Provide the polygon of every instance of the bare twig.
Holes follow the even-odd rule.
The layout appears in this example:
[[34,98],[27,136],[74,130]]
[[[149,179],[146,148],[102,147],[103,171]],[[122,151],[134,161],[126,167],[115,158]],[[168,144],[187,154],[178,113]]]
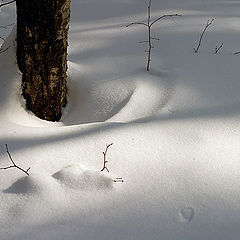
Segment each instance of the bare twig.
[[106,144],[106,148],[104,153],[103,151],[104,158],[103,161],[104,159],[103,166],[103,167],[101,171],[103,171],[105,169],[109,172],[108,168],[106,167],[106,163],[108,163],[107,159],[106,158],[107,152],[109,147],[113,145],[113,143],[109,144]]
[[0,8],[4,6],[8,5],[16,1],[17,0],[13,0],[5,3],[0,4]]
[[124,182],[122,178],[114,178],[113,181],[116,182]]
[[14,23],[6,25],[3,26],[0,26],[0,28],[7,29],[9,27],[14,25]]
[[27,170],[22,169],[21,167],[17,166],[13,160],[11,155],[8,149],[7,143],[5,146],[6,146],[6,150],[12,164],[13,165],[7,166],[9,167],[0,168],[0,170],[6,170],[12,168],[16,168],[22,171],[26,174],[29,175],[28,171],[30,170],[30,166]]
[[198,52],[201,45],[202,40],[203,36],[205,33],[207,29],[212,23],[214,20],[215,19],[210,20],[212,21],[208,20],[206,25],[203,31],[200,36],[199,43],[198,41],[198,45],[195,49],[194,47],[194,52],[197,53]]
[[181,16],[183,15],[175,14],[166,14],[168,15],[164,15],[160,17],[155,20],[150,24],[151,26],[160,20],[167,17],[172,17]]
[[151,37],[152,40],[156,40],[159,41],[160,39],[159,38]]
[[[0,26],[0,29],[7,29],[9,27],[14,25],[14,22],[13,24],[3,25],[5,26]],[[0,38],[0,39],[5,40],[1,35]]]
[[[106,147],[105,152],[103,152],[104,157],[103,162],[103,168],[100,170],[103,171],[106,169],[108,173],[109,171],[109,170],[106,166],[106,165],[108,162],[106,157],[107,153],[109,147],[113,145],[113,143],[109,144],[106,144]],[[120,177],[116,177],[118,178],[113,178],[113,181],[116,182],[124,182],[122,178]]]
[[149,42],[145,40],[143,41],[137,42],[140,43],[145,43]]
[[148,25],[142,22],[133,22],[135,23],[131,23],[125,26],[128,27],[132,25],[141,25],[148,26]]
[[143,25],[147,27],[148,31],[148,39],[143,41],[138,42],[141,43],[148,43],[148,50],[145,52],[149,53],[147,55],[147,63],[146,70],[149,71],[150,69],[151,55],[151,51],[153,47],[152,40],[156,40],[158,41],[161,39],[153,37],[152,38],[151,31],[151,27],[156,23],[162,19],[168,17],[172,17],[181,16],[183,15],[175,14],[169,14],[161,16],[151,22],[151,4],[152,0],[149,0],[149,3],[147,9],[147,23],[143,22],[134,22],[127,25],[125,26],[128,27],[132,25]]
[[223,44],[222,42],[220,46],[216,46],[215,48],[215,52],[214,52],[216,55],[223,46]]
[[240,54],[240,51],[236,52],[235,51],[234,55]]
[[8,47],[4,49],[0,49],[0,54],[1,54],[7,51],[10,47],[11,46]]

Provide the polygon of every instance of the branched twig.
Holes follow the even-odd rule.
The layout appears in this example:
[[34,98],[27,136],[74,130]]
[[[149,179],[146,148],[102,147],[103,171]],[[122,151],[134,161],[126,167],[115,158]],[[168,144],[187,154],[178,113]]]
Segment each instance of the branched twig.
[[[109,173],[108,167],[107,169],[106,164],[107,163],[108,163],[106,156],[107,154],[108,148],[114,144],[112,143],[110,144],[106,144],[106,148],[104,153],[103,151],[104,158],[103,161],[104,159],[103,164],[103,169],[102,167],[101,171],[104,171],[105,168]],[[113,178],[113,181],[116,182],[124,182],[122,178],[120,177],[116,177],[118,178]]]
[[216,55],[223,46],[223,44],[222,42],[220,46],[216,46],[215,48],[215,52],[214,52]]
[[194,47],[194,52],[197,53],[201,45],[202,40],[203,36],[207,29],[212,23],[214,20],[215,19],[210,20],[212,21],[208,20],[206,25],[203,31],[200,36],[199,43],[198,41],[198,45],[195,49]]
[[13,0],[5,3],[0,4],[0,8],[4,6],[8,5],[16,1],[17,0]]
[[101,171],[103,171],[105,169],[109,172],[108,168],[106,167],[106,163],[108,163],[107,159],[106,158],[107,152],[109,147],[113,145],[113,143],[109,144],[106,144],[106,148],[104,153],[103,151],[104,158],[103,161],[104,159],[103,166],[103,167]]
[[13,165],[7,166],[9,167],[0,168],[0,170],[6,170],[12,168],[16,168],[22,171],[26,174],[29,175],[28,171],[30,170],[30,166],[27,170],[22,169],[21,167],[17,166],[13,160],[11,155],[8,149],[7,143],[5,146],[6,146],[6,150],[12,164]]
[[181,16],[183,15],[175,14],[169,14],[161,16],[151,22],[151,4],[152,0],[149,0],[147,15],[147,23],[143,22],[134,22],[127,25],[125,26],[128,27],[132,25],[142,25],[147,27],[148,29],[148,39],[144,41],[138,42],[141,43],[148,43],[148,49],[146,52],[148,53],[147,58],[147,63],[146,70],[149,71],[150,69],[151,55],[151,51],[153,47],[152,40],[156,40],[158,41],[161,39],[153,37],[152,38],[151,31],[151,27],[156,23],[162,19],[168,17],[172,17]]

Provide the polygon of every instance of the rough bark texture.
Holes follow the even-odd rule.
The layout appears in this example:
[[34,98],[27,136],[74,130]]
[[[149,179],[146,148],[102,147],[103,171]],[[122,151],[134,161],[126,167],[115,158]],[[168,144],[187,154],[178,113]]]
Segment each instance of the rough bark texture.
[[51,121],[58,121],[61,117],[61,109],[66,105],[67,51],[67,40],[70,17],[70,0],[16,0],[17,10],[17,59],[19,68],[22,73],[22,94],[26,101],[27,108],[33,112],[39,118]]

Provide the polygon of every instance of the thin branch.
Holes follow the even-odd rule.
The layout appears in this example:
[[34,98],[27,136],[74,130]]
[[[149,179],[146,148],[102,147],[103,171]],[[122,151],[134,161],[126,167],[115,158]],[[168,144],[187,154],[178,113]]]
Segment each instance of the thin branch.
[[113,181],[116,182],[124,182],[122,178],[114,178]]
[[210,20],[212,21],[208,20],[206,25],[202,33],[201,33],[197,48],[194,48],[194,52],[197,53],[201,45],[202,39],[204,34],[209,26],[211,25],[214,20],[215,19]]
[[181,16],[183,15],[175,14],[167,14],[159,17],[152,22],[151,21],[151,8],[152,0],[149,0],[148,6],[147,9],[147,19],[146,23],[144,22],[135,22],[127,25],[126,27],[128,27],[132,25],[138,24],[146,26],[148,29],[148,39],[144,41],[140,41],[139,43],[148,43],[148,50],[146,51],[147,53],[147,61],[146,70],[149,71],[150,69],[151,55],[151,51],[154,47],[153,48],[152,40],[156,40],[158,41],[161,39],[153,37],[152,38],[151,31],[151,27],[157,22],[163,18],[168,17],[172,17]]
[[153,21],[150,25],[151,26],[162,19],[166,17],[172,17],[181,16],[183,15],[175,14],[166,14],[168,15],[164,15],[160,17]]
[[147,18],[148,32],[148,47],[147,62],[146,70],[149,71],[150,67],[151,57],[152,44],[151,39],[151,27],[150,23],[151,19],[151,0],[149,0],[148,10],[147,14]]
[[0,4],[0,8],[4,6],[8,5],[16,1],[17,0],[11,0],[13,1],[8,1],[10,2]]
[[[106,156],[107,154],[108,148],[114,144],[112,143],[110,144],[106,144],[106,148],[104,153],[103,151],[104,158],[103,161],[104,159],[103,164],[103,169],[102,167],[101,171],[104,171],[104,169],[108,170],[106,171],[109,172],[109,170],[106,166],[106,163],[108,163]],[[113,181],[117,183],[120,182],[124,182],[122,178],[120,177],[116,177],[118,178],[113,178]]]
[[135,22],[131,23],[125,26],[128,27],[132,25],[141,25],[148,26],[146,23],[142,22]]
[[240,51],[236,52],[235,51],[234,55],[240,54]]
[[106,156],[107,154],[108,148],[114,144],[112,143],[110,144],[106,144],[106,148],[104,153],[103,151],[104,159],[102,160],[104,160],[103,164],[103,168],[100,170],[103,171],[105,169],[109,172],[108,168],[106,167],[106,163],[108,163]]
[[153,40],[161,41],[160,40],[159,38],[151,37],[149,37]]
[[149,43],[147,42],[149,41],[146,40],[138,42],[139,43]]
[[28,171],[30,170],[30,166],[27,170],[25,170],[15,164],[14,160],[13,160],[8,148],[8,146],[6,143],[5,147],[6,145],[6,151],[9,157],[12,164],[12,165],[6,167],[0,168],[0,170],[4,170],[12,168],[14,168],[14,167],[22,171],[26,174],[29,175]]
[[148,14],[147,23],[148,27],[150,27],[151,13],[151,1],[153,0],[149,0],[148,10]]
[[220,46],[216,46],[215,48],[215,52],[214,52],[216,55],[223,46],[223,44],[222,42]]
[[7,47],[7,48],[2,50],[1,48],[0,50],[0,54],[1,54],[7,51],[10,47],[11,46]]
[[7,29],[9,27],[14,25],[14,23],[10,24],[4,26],[0,26],[0,28]]

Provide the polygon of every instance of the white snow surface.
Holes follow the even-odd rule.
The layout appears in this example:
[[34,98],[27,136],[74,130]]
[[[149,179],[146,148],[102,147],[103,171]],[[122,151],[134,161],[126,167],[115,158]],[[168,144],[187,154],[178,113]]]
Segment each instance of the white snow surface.
[[[150,73],[145,71],[147,45],[137,43],[146,38],[146,29],[142,26],[125,27],[128,23],[146,20],[147,0],[73,0],[69,38],[68,73],[68,104],[59,123],[49,122],[38,119],[25,108],[21,93],[21,75],[17,67],[15,55],[16,45],[16,31],[15,26],[2,45],[2,50],[9,48],[0,57],[0,167],[8,167],[11,163],[5,148],[6,143],[15,162],[24,169],[31,167],[29,176],[15,168],[0,171],[0,240],[164,240],[240,240],[240,70],[239,66],[240,56],[232,54],[240,49],[240,0],[152,0],[152,11],[153,19],[164,14],[181,13],[182,17],[164,19],[152,27],[153,36],[161,39],[154,44]],[[0,15],[1,25],[15,23],[15,5],[2,7]],[[215,19],[205,34],[199,51],[196,55],[193,50],[208,19]],[[111,144],[107,151],[108,171],[101,172],[106,144]],[[0,30],[0,36],[5,37],[12,27]],[[214,54],[215,46],[224,43],[218,54]],[[113,182],[116,177],[123,177],[124,183]]]

